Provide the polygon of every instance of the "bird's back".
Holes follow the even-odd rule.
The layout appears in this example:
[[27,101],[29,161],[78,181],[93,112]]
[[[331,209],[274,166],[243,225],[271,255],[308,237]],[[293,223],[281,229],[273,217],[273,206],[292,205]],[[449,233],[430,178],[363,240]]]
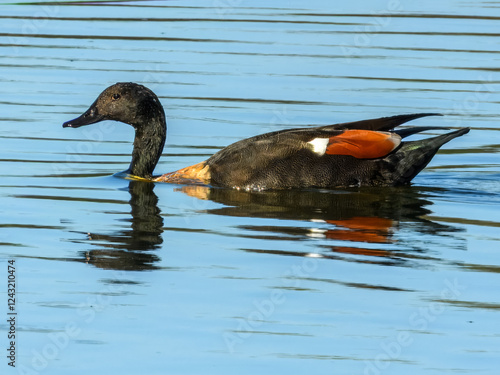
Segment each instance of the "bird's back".
[[[470,129],[462,129],[439,136],[412,142],[401,142],[396,140],[417,132],[434,128],[426,127],[392,130],[397,126],[408,121],[433,114],[411,114],[310,128],[292,129],[268,133],[239,141],[219,151],[206,161],[210,169],[212,185],[254,190],[299,188],[312,187],[322,188],[356,186],[391,186],[409,183],[429,162],[441,146],[452,139],[467,133]],[[370,147],[374,150],[373,154],[363,152]],[[387,149],[388,142],[392,142],[395,147]],[[375,135],[382,140],[375,140]],[[377,149],[385,147],[382,151]]]

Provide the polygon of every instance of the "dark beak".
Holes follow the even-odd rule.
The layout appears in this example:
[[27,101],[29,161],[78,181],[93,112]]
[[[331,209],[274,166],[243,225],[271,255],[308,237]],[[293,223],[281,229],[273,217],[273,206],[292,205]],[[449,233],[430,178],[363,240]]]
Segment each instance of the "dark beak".
[[84,113],[80,116],[72,120],[63,123],[63,128],[70,127],[75,128],[96,123],[105,119],[104,115],[100,115],[98,111],[95,103],[93,103],[89,109]]

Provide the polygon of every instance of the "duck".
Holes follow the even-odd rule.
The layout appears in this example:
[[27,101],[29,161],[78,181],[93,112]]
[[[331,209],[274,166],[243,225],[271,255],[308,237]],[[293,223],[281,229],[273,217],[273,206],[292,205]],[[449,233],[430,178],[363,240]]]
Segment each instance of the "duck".
[[104,120],[112,120],[131,125],[136,130],[130,167],[124,172],[128,178],[176,184],[198,184],[236,189],[253,190],[358,187],[365,186],[395,186],[409,184],[416,175],[426,167],[442,145],[469,132],[470,128],[461,128],[437,136],[411,141],[402,141],[408,136],[425,131],[443,129],[439,127],[429,126],[395,128],[409,121],[424,117],[441,115],[437,113],[421,113],[397,115],[365,120],[312,127],[303,127],[274,131],[238,141],[220,150],[204,161],[163,175],[153,175],[154,170],[163,152],[167,131],[166,117],[162,104],[154,92],[141,84],[129,82],[120,82],[107,87],[82,115],[63,124],[63,128],[76,128],[97,123]]

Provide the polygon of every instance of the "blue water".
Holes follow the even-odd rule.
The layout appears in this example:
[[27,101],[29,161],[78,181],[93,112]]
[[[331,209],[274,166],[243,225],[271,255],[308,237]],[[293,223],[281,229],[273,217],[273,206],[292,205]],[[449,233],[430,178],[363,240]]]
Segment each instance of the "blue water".
[[[249,2],[248,1],[22,2],[1,5],[0,40],[0,145],[0,269],[2,297],[0,347],[8,349],[7,260],[15,260],[17,329],[15,369],[2,357],[1,374],[108,374],[293,373],[378,375],[383,374],[496,374],[498,370],[499,248],[500,166],[497,115],[499,84],[498,4],[494,2],[434,2],[362,1],[338,4],[323,1]],[[155,171],[159,174],[195,164],[234,141],[265,132],[314,124],[327,124],[413,112],[442,112],[445,116],[415,120],[415,126],[472,127],[470,133],[447,144],[411,186],[391,189],[350,189],[250,193],[204,187],[132,182],[112,175],[128,167],[134,133],[130,126],[107,122],[80,129],[62,129],[62,123],[81,114],[104,88],[118,81],[134,81],[154,89],[167,112],[168,136],[164,154]]]

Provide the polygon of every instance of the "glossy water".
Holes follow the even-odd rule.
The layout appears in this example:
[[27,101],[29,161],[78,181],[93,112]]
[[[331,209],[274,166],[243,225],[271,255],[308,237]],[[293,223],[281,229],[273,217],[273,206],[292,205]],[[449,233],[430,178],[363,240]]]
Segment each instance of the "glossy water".
[[[498,108],[500,6],[498,2],[424,1],[417,2],[379,1],[331,2],[327,1],[211,1],[115,1],[21,2],[0,7],[0,145],[0,239],[2,310],[6,309],[7,259],[16,259],[18,328],[16,369],[10,368],[2,355],[1,373],[46,374],[201,374],[307,373],[312,374],[497,374],[499,365],[500,175]],[[249,193],[201,187],[131,182],[112,175],[128,166],[134,129],[112,122],[79,129],[62,129],[61,124],[83,112],[104,88],[117,81],[139,81],[155,90],[166,108],[169,126],[166,151],[156,170],[159,174],[199,162],[229,143],[259,133],[308,124],[325,124],[411,112],[441,112],[447,116],[418,120],[419,125],[471,126],[472,132],[446,145],[410,188]],[[6,313],[0,321],[2,352],[8,347]]]

